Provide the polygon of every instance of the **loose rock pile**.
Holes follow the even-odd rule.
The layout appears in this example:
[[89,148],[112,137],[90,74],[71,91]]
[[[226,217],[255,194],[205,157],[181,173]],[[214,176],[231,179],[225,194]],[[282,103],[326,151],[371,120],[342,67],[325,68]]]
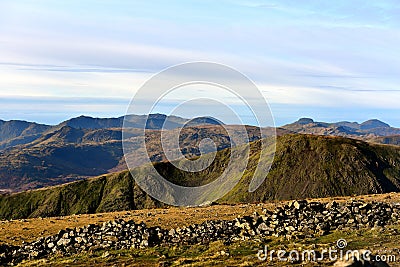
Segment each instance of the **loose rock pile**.
[[71,255],[79,252],[106,249],[117,249],[144,248],[149,246],[205,243],[217,240],[223,240],[227,242],[243,239],[249,239],[257,236],[261,237],[272,236],[285,236],[289,238],[301,238],[327,234],[331,231],[339,229],[356,229],[367,227],[383,226],[388,224],[397,223],[400,218],[400,204],[353,202],[345,204],[340,204],[333,202],[326,204],[317,202],[295,201],[290,204],[277,208],[273,211],[266,211],[261,215],[256,213],[229,221],[208,221],[186,227],[167,230],[160,227],[148,227],[143,223],[138,224],[133,221],[116,220],[97,225],[92,224],[78,228],[61,230],[58,234],[42,238],[30,243],[25,243],[18,247],[4,245],[0,247],[0,264],[10,264],[17,263],[25,259],[31,259],[42,258],[52,254]]

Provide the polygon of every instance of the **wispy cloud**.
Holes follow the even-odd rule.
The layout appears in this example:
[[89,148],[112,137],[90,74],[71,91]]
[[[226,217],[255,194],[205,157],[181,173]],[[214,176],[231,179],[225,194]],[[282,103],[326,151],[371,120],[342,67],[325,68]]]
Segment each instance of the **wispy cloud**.
[[[129,98],[142,83],[153,74],[171,65],[189,61],[213,61],[233,66],[254,80],[265,92],[274,104],[295,105],[305,110],[311,107],[316,113],[326,105],[335,113],[334,107],[357,108],[364,113],[369,104],[375,111],[380,108],[389,117],[389,109],[396,110],[399,102],[400,38],[400,3],[394,0],[376,1],[314,1],[302,2],[291,0],[280,1],[244,0],[166,2],[162,1],[103,1],[99,2],[91,1],[45,1],[38,3],[23,1],[1,1],[0,8],[3,12],[0,18],[0,96],[92,97],[96,96]],[[55,107],[47,102],[48,107]],[[65,109],[66,113],[73,111]]]
[[37,64],[15,63],[4,62],[0,62],[0,65],[6,67],[13,68],[20,71],[43,71],[66,72],[86,72],[109,73],[154,73],[154,70],[143,69],[125,68],[117,68],[97,66],[63,66],[55,65]]

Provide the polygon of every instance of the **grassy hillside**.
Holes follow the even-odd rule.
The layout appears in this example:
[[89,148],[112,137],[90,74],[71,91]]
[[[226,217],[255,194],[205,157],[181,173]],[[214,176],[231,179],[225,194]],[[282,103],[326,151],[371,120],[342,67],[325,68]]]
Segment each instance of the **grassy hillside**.
[[233,191],[219,201],[228,203],[239,202],[247,202],[304,198],[310,197],[344,196],[390,192],[398,192],[400,188],[400,148],[393,146],[376,145],[348,138],[305,135],[286,135],[278,138],[277,149],[272,167],[264,183],[253,193],[246,192],[250,182],[251,174],[257,159],[257,152],[253,153],[253,157],[243,178]]
[[65,215],[89,213],[148,208],[161,207],[162,205],[153,200],[140,189],[133,181],[131,175],[127,172],[120,173],[76,182],[64,185],[38,190],[29,191],[0,197],[0,218],[12,218],[43,217]]
[[[305,135],[285,135],[278,138],[276,156],[271,170],[263,184],[253,193],[248,193],[248,186],[257,161],[259,156],[258,141],[251,143],[251,152],[250,161],[244,176],[233,190],[217,202],[224,203],[253,202],[302,198],[357,195],[390,192],[400,192],[400,148],[396,146],[375,145],[356,140],[337,137],[329,137]],[[18,218],[66,215],[81,213],[92,213],[157,207],[164,206],[143,192],[137,185],[129,172],[125,171],[120,173],[102,176],[97,178],[72,183],[65,185],[39,190],[29,191],[0,197],[0,218]],[[225,165],[229,160],[230,150],[226,149],[217,153],[216,159],[211,166],[196,175],[177,170],[169,163],[156,163],[156,168],[163,176],[177,184],[192,186],[208,183],[216,178],[217,174],[222,172],[221,166]],[[134,175],[146,175],[146,166],[134,170]]]

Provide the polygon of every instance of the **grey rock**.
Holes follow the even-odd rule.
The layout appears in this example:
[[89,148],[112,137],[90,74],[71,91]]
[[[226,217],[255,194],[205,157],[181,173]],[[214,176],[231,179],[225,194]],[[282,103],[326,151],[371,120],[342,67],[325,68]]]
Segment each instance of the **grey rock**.
[[57,246],[65,246],[69,245],[71,241],[70,239],[62,238],[58,241],[57,242]]

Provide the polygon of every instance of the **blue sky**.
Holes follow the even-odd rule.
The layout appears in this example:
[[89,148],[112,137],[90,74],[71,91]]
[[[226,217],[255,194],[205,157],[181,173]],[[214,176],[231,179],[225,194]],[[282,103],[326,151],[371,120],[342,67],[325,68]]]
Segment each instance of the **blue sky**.
[[103,117],[123,115],[133,94],[152,75],[169,66],[189,61],[210,61],[229,65],[244,73],[255,82],[269,102],[278,125],[290,122],[304,116],[326,121],[337,121],[341,120],[362,121],[375,117],[400,128],[400,48],[400,3],[396,1],[213,1],[12,1],[1,0],[0,8],[0,119],[22,119],[47,123],[57,123],[70,117],[83,114]]

